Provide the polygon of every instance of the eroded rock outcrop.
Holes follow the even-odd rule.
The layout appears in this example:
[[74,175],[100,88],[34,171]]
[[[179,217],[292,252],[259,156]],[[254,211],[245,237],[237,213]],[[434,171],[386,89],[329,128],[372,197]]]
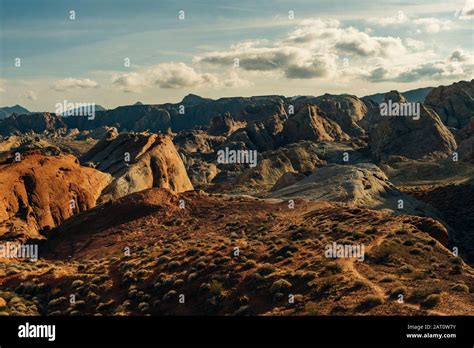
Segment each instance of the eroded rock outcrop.
[[425,104],[433,108],[439,115],[444,124],[450,127],[454,127],[460,129],[466,126],[474,116],[474,79],[470,81],[462,81],[446,86],[440,86],[432,90],[426,97]]
[[334,121],[320,115],[321,113],[319,109],[313,105],[307,105],[299,109],[299,110],[296,114],[292,116],[285,122],[283,130],[281,134],[284,143],[292,143],[302,140],[323,141],[348,140],[350,137],[342,131],[341,127]]
[[[422,213],[431,209],[425,204],[420,202],[413,198],[398,191],[383,172],[376,165],[369,163],[362,163],[355,165],[343,165],[331,164],[317,169],[314,173],[290,186],[284,188],[273,192],[271,196],[277,198],[304,198],[317,201],[326,201],[346,203],[353,206],[368,208],[384,208],[403,213]],[[400,200],[402,200],[403,207],[399,208]]]
[[82,167],[76,157],[70,155],[52,156],[46,156],[33,152],[22,156],[22,160],[16,163],[13,159],[0,164],[0,235],[7,239],[24,239],[30,237],[39,238],[41,233],[57,226],[74,214],[94,207],[101,192],[111,180],[110,175],[91,168]]
[[168,188],[173,192],[181,192],[194,189],[187,175],[184,165],[169,136],[144,133],[135,134],[131,133],[122,133],[117,135],[113,134],[102,140],[81,158],[82,163],[92,163],[97,169],[110,174],[115,178],[104,190],[99,200],[101,202],[113,200],[131,193],[154,187]]
[[[438,115],[431,109],[426,107],[422,104],[419,104],[419,118],[416,116],[382,116],[378,114],[379,119],[375,127],[371,129],[369,141],[372,153],[376,160],[385,159],[393,155],[398,156],[403,156],[411,159],[434,158],[441,158],[446,157],[452,154],[456,147],[456,142],[454,136],[441,121]],[[389,102],[401,104],[406,103],[405,97],[395,91],[386,94],[385,102]]]

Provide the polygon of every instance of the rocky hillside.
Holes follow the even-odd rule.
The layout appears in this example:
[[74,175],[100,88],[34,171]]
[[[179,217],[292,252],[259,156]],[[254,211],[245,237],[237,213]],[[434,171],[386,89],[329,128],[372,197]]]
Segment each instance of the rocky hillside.
[[57,226],[73,215],[94,207],[101,192],[111,180],[110,175],[91,168],[82,167],[74,156],[45,156],[34,152],[23,156],[18,163],[12,159],[7,162],[0,163],[0,237],[11,240],[24,240],[28,237],[39,238],[40,234]]
[[[178,315],[449,315],[467,315],[473,312],[472,291],[474,284],[474,271],[429,234],[437,228],[430,219],[407,216],[393,216],[387,212],[347,207],[334,203],[296,201],[295,209],[290,209],[287,202],[274,203],[247,198],[209,196],[203,193],[189,192],[178,195],[157,188],[132,194],[107,205],[102,205],[76,216],[51,232],[50,237],[43,248],[43,266],[28,265],[28,271],[15,261],[0,264],[1,297],[10,302],[15,296],[15,302],[7,308],[7,314],[24,313],[50,315]],[[357,243],[365,246],[365,259],[348,258],[332,259],[325,256],[325,249],[333,243]],[[70,306],[67,295],[73,292],[77,294],[76,303]],[[185,208],[180,208],[179,199],[185,200]]]
[[448,86],[441,86],[433,89],[427,96],[425,102],[426,105],[432,107],[439,115],[444,124],[450,127],[454,127],[460,129],[466,126],[474,116],[474,79],[470,81],[461,81]]
[[[370,133],[370,137],[369,142],[372,153],[376,159],[383,159],[393,155],[402,156],[413,159],[428,158],[426,157],[437,158],[447,157],[452,154],[456,148],[456,142],[453,135],[441,121],[438,115],[430,109],[420,104],[420,112],[419,119],[403,116],[383,117],[379,116],[380,119]],[[404,97],[395,91],[386,95],[385,100],[400,103],[406,103]]]

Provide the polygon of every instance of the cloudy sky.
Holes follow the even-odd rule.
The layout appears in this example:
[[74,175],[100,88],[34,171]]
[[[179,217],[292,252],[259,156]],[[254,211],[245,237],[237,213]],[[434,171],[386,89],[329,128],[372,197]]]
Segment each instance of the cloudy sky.
[[189,93],[210,97],[280,94],[288,96],[348,93],[360,96],[395,89],[402,91],[420,87],[435,86],[474,77],[474,0],[361,0],[355,1],[315,0],[192,0],[81,0],[0,0],[0,106],[20,104],[31,110],[53,111],[57,102],[93,102],[111,108],[140,101],[144,103],[178,102]]

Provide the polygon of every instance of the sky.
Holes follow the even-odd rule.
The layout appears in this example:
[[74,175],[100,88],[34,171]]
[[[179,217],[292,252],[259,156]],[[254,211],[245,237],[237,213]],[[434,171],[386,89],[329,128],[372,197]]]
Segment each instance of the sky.
[[32,111],[54,111],[56,103],[95,103],[109,108],[141,102],[147,104],[178,102],[189,93],[211,98],[276,94],[288,96],[350,93],[359,96],[394,90],[404,91],[422,87],[443,85],[474,78],[474,0],[360,0],[356,1],[324,0],[191,0],[40,0],[0,0],[0,106],[21,105]]

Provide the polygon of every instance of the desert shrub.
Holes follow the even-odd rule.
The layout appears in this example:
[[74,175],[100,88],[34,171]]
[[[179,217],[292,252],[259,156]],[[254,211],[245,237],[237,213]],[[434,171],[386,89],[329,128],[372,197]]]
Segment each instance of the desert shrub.
[[168,263],[167,268],[169,270],[173,270],[181,266],[181,265],[179,261],[173,260]]
[[77,301],[72,304],[72,307],[76,310],[81,310],[85,308],[86,306],[86,305],[85,301],[81,300]]
[[365,229],[365,233],[370,235],[375,234],[379,233],[378,232],[376,228],[374,227],[375,228],[370,228],[366,230]]
[[84,281],[77,279],[78,280],[74,280],[71,285],[74,288],[78,288],[84,284]]
[[149,303],[145,302],[140,302],[138,306],[138,309],[141,310],[145,308],[148,308],[149,307]]
[[216,294],[221,294],[224,288],[222,283],[216,280],[214,280],[210,283],[210,287],[209,289],[211,294],[218,295]]
[[108,280],[109,278],[109,276],[105,274],[103,275],[101,275],[96,277],[92,279],[92,283],[95,284],[100,284]]
[[395,299],[393,298],[398,298],[398,297],[400,294],[404,296],[406,296],[408,291],[407,292],[407,288],[403,286],[398,286],[400,287],[397,287],[390,292],[390,298]]
[[254,273],[245,278],[245,279],[249,288],[254,288],[263,282],[264,282],[264,277],[258,273]]
[[136,297],[137,297],[138,290],[136,289],[131,289],[128,293],[128,298],[132,299]]
[[365,282],[361,280],[356,280],[352,285],[351,289],[349,290],[356,290],[364,288],[367,286]]
[[420,248],[416,247],[412,248],[409,251],[410,254],[415,255],[420,255],[422,254],[422,250]]
[[409,298],[411,302],[421,302],[425,299],[430,295],[433,294],[438,294],[442,292],[441,288],[437,285],[430,288],[416,289],[412,290],[412,291]]
[[462,268],[461,264],[453,264],[450,271],[450,274],[461,274],[462,272]]
[[115,303],[114,300],[110,300],[104,303],[103,302],[99,303],[97,307],[96,308],[97,311],[100,311],[110,309],[114,304]]
[[186,253],[187,256],[193,256],[199,253],[199,249],[195,248],[191,248],[187,250]]
[[314,302],[309,302],[305,304],[304,309],[306,314],[311,315],[313,316],[318,315],[317,304]]
[[310,271],[308,271],[303,273],[301,278],[305,281],[308,282],[315,279],[317,275],[316,272]]
[[202,283],[199,288],[199,291],[202,293],[206,293],[210,291],[211,285],[208,283]]
[[395,278],[391,276],[385,276],[379,280],[381,281],[379,282],[384,283],[390,283],[395,281]]
[[87,300],[88,302],[92,302],[94,303],[99,301],[100,300],[100,296],[97,294],[91,291],[89,291],[87,295]]
[[469,288],[466,284],[460,283],[458,283],[451,286],[451,290],[458,292],[462,292],[469,293]]
[[61,305],[67,302],[67,301],[66,297],[62,296],[62,297],[57,298],[50,301],[49,300],[48,306],[53,307]]
[[194,273],[190,273],[187,278],[188,283],[189,282],[192,282],[197,279],[198,275],[198,273],[196,272],[192,272]]
[[396,254],[399,249],[399,248],[396,243],[390,242],[392,243],[385,243],[380,246],[370,255],[370,259],[371,259],[377,264],[385,264],[391,261],[392,261],[392,255]]
[[257,263],[253,260],[248,260],[244,263],[243,268],[244,269],[250,269],[255,267]]
[[201,261],[197,263],[196,266],[197,268],[201,270],[205,268],[206,268],[207,265],[206,264],[204,261]]
[[414,271],[414,267],[408,264],[406,264],[402,266],[399,269],[399,273],[403,274],[412,273]]
[[422,302],[421,305],[425,308],[432,308],[439,304],[441,297],[441,295],[439,294],[430,294],[432,295],[428,295]]
[[449,259],[450,263],[454,265],[461,265],[462,263],[462,261],[460,257],[453,257]]
[[383,299],[380,296],[376,295],[371,294],[364,296],[359,306],[360,309],[369,309],[377,306],[383,303]]
[[436,245],[436,241],[437,242],[434,238],[429,238],[431,239],[428,239],[424,242],[428,245],[432,246]]
[[270,292],[274,294],[280,292],[285,292],[289,290],[291,288],[292,284],[288,281],[284,279],[279,279],[272,284],[270,288]]
[[274,272],[275,271],[275,267],[272,264],[266,263],[257,268],[256,272],[260,275],[265,276],[270,274]]
[[161,256],[159,259],[158,257],[157,264],[162,264],[167,262],[171,260],[170,257],[166,256]]
[[326,264],[324,268],[325,271],[331,274],[336,274],[341,272],[342,270],[342,269],[341,265],[336,262],[330,262]]

